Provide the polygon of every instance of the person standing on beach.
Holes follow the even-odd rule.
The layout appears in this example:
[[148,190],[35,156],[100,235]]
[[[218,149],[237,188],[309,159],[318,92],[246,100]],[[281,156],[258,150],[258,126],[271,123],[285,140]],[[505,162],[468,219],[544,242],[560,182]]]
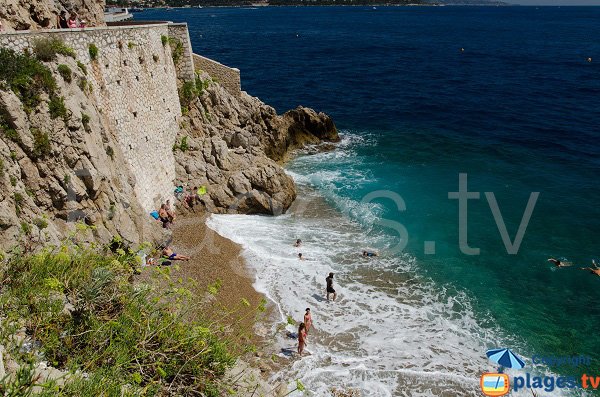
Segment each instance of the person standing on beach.
[[301,356],[303,352],[306,342],[307,333],[306,332],[305,325],[302,321],[299,326],[298,333],[298,348],[297,350],[299,355]]
[[307,335],[312,325],[312,319],[311,315],[310,308],[306,308],[306,311],[304,317],[304,322]]
[[333,287],[333,281],[334,273],[330,272],[328,277],[326,279],[327,286],[326,289],[326,295],[328,302],[329,300],[329,295],[333,293],[333,301],[335,301],[337,295],[335,290]]

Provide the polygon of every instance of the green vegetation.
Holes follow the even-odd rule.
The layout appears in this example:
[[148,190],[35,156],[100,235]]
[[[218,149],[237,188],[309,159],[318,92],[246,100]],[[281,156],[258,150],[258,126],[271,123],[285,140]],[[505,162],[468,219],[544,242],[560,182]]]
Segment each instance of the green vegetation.
[[15,192],[13,196],[15,204],[15,208],[17,216],[20,216],[22,208],[22,206],[24,202],[24,198],[22,194],[17,192]]
[[17,181],[16,177],[15,177],[11,175],[10,178],[10,182],[12,187],[15,187],[17,183]]
[[136,44],[130,41],[128,43],[128,47],[129,49],[133,49],[134,48]]
[[61,75],[64,81],[70,83],[72,80],[72,72],[68,65],[63,64],[59,64],[57,68],[58,73]]
[[89,44],[88,49],[91,60],[96,60],[98,56],[99,52],[98,48],[95,44],[91,43],[93,44]]
[[20,138],[17,131],[10,126],[4,115],[0,111],[0,129],[4,130],[4,135],[11,140],[15,142],[20,142]]
[[65,176],[64,174],[63,181],[65,186],[68,186],[71,180],[71,179],[70,175],[66,174]]
[[0,75],[10,89],[18,96],[22,103],[26,112],[30,112],[42,101],[40,96],[44,91],[52,97],[56,90],[56,82],[50,69],[34,57],[24,54],[19,54],[11,50],[4,48],[0,48]]
[[183,152],[187,152],[185,151],[189,150],[189,145],[187,141],[188,137],[186,136],[182,137],[182,138],[180,142],[176,142],[173,146],[173,151],[181,150]]
[[57,55],[61,55],[68,56],[73,58],[77,57],[73,49],[65,45],[63,41],[58,38],[42,38],[34,40],[33,45],[33,52],[38,60],[47,62],[52,61],[56,59]]
[[168,36],[164,35],[161,35],[161,41],[163,46],[166,46],[169,41],[169,40]]
[[0,178],[4,176],[4,163],[3,159],[0,158]]
[[106,150],[106,154],[112,159],[110,160],[114,160],[114,150],[111,146],[107,146]]
[[80,78],[78,81],[78,86],[82,92],[86,92],[85,91],[88,86],[87,80],[84,78]]
[[[39,386],[43,396],[167,396],[190,395],[213,397],[226,395],[229,386],[222,381],[225,370],[234,364],[236,355],[244,350],[238,336],[212,319],[198,317],[203,311],[198,305],[202,300],[179,280],[172,280],[170,268],[155,267],[144,283],[132,284],[132,276],[139,263],[134,253],[117,237],[107,246],[96,248],[76,243],[79,239],[75,233],[58,247],[48,246],[36,253],[21,252],[30,246],[24,244],[6,258],[0,267],[0,281],[4,287],[0,299],[3,316],[3,330],[0,334],[0,343],[21,368],[16,379],[0,379],[0,394],[14,396],[31,394],[33,386]],[[43,383],[32,374],[36,354],[41,354],[50,365],[62,370],[87,372],[88,376],[73,375],[62,389],[51,382]],[[11,337],[23,325],[39,352],[24,349]],[[31,240],[31,225],[24,224],[22,238]],[[78,229],[87,233],[88,227],[78,223]],[[264,302],[255,310],[264,311]],[[65,301],[73,308],[66,310]]]
[[182,58],[184,53],[184,49],[183,44],[179,39],[171,37],[167,37],[169,38],[167,40],[171,48],[172,56],[173,61],[176,66]]
[[77,65],[80,70],[85,74],[83,75],[87,75],[87,67],[81,61],[77,61]]
[[66,107],[64,103],[64,97],[54,96],[50,99],[49,106],[49,110],[51,118],[54,119],[61,117],[66,122],[69,118],[68,112]]
[[51,150],[51,146],[49,137],[47,133],[43,132],[36,128],[32,128],[31,130],[34,140],[33,156],[36,158],[41,158],[46,156],[50,154]]
[[84,113],[82,113],[81,117],[81,121],[83,125],[86,132],[90,132],[90,125],[89,127],[90,120],[90,116]]
[[187,113],[190,107],[191,103],[207,89],[211,83],[211,79],[202,80],[199,75],[196,75],[195,81],[188,81],[183,84],[179,89],[179,97],[182,108],[182,113]]

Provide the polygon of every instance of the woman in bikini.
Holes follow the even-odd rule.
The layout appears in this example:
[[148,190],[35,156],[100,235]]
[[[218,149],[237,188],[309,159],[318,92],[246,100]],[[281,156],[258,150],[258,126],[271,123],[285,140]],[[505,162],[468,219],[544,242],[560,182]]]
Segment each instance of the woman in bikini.
[[305,325],[302,321],[299,326],[298,333],[298,348],[297,350],[299,355],[301,356],[303,352],[304,348],[306,344],[307,333],[306,332]]
[[312,319],[311,315],[310,308],[306,308],[306,311],[304,317],[304,322],[307,335],[309,331],[312,326]]

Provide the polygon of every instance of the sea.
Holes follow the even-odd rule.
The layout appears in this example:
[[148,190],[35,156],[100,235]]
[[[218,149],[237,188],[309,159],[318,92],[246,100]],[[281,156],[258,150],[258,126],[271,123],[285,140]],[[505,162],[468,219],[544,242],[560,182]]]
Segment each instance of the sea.
[[[562,376],[600,375],[600,278],[582,269],[600,257],[600,7],[445,7],[270,7],[149,10],[136,14],[135,19],[187,22],[194,51],[241,70],[242,88],[282,112],[302,104],[332,115],[343,139],[332,152],[304,151],[284,167],[297,183],[298,199],[287,213],[277,216],[214,215],[207,224],[216,231],[242,245],[247,262],[256,274],[256,287],[272,299],[281,322],[301,321],[305,308],[311,308],[314,323],[303,358],[288,357],[296,342],[288,339],[280,355],[287,364],[272,378],[289,380],[291,391],[297,378],[312,396],[329,396],[332,388],[357,390],[362,396],[481,396],[480,374],[499,370],[486,356],[487,349],[508,348],[527,363],[524,369],[504,369],[511,377],[540,376],[555,379]],[[553,396],[599,395],[577,388],[550,388],[548,380],[545,387],[510,392],[516,396]],[[540,357],[568,357],[583,356],[589,359],[586,365],[540,364]],[[331,303],[324,299],[325,277],[333,271],[337,300]],[[547,259],[553,257],[574,265],[557,269]],[[377,250],[379,257],[362,258],[362,250]],[[299,249],[292,246],[296,238],[304,241]],[[296,259],[299,251],[307,260]]]

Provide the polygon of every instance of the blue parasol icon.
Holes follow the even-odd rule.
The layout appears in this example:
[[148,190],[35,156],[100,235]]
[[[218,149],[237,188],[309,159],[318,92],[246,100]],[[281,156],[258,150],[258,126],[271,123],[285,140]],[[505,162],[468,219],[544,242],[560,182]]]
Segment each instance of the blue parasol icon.
[[502,349],[491,349],[486,352],[487,357],[492,361],[499,364],[502,367],[520,369],[524,367],[525,363],[509,349],[504,348]]

